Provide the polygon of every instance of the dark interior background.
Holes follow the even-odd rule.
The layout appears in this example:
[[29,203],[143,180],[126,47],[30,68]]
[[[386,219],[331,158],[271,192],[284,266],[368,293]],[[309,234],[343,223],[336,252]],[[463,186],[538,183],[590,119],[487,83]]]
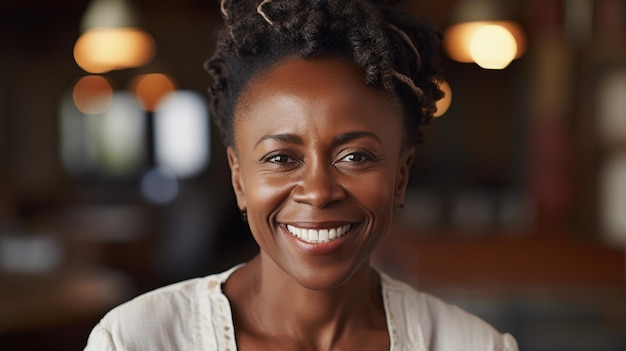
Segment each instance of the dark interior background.
[[[572,26],[567,0],[520,0],[511,2],[506,17],[522,24],[528,43],[527,52],[502,71],[485,70],[473,64],[444,61],[454,96],[449,111],[425,129],[425,142],[419,149],[405,208],[398,212],[392,233],[374,258],[374,264],[392,275],[476,313],[500,329],[515,334],[522,350],[626,350],[625,228],[616,236],[607,234],[604,214],[625,209],[606,208],[604,171],[612,159],[626,156],[626,133],[608,142],[601,132],[602,82],[626,73],[626,4],[619,0],[579,0],[590,4],[591,34],[587,37]],[[93,175],[75,176],[62,163],[59,105],[78,79],[86,75],[73,61],[72,48],[80,34],[79,22],[89,2],[78,0],[2,0],[0,7],[0,249],[0,350],[81,350],[92,327],[108,309],[140,293],[179,280],[220,271],[251,257],[257,250],[237,212],[221,141],[212,127],[210,163],[200,175],[181,181],[181,191],[173,202],[163,205],[150,204],[142,195],[138,186],[141,173],[121,179]],[[154,60],[145,67],[106,73],[116,90],[128,90],[128,84],[137,74],[158,72],[173,76],[178,88],[204,94],[211,81],[201,66],[213,51],[216,26],[221,24],[217,0],[135,0],[145,28],[154,37],[158,51]],[[458,0],[408,1],[407,10],[430,20],[443,30],[452,24]],[[22,257],[55,253],[56,264],[47,269],[15,269],[7,257]]]

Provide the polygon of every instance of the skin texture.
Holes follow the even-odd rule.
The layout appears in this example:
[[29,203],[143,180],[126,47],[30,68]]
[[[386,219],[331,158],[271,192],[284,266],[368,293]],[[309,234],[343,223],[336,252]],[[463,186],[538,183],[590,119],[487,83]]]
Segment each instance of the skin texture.
[[[231,277],[223,288],[232,305],[238,346],[242,350],[266,349],[295,350],[389,350],[389,340],[378,275],[369,266],[369,257],[389,231],[393,209],[402,204],[414,149],[404,147],[401,109],[395,96],[384,90],[366,85],[363,81],[363,71],[353,63],[333,58],[317,58],[313,59],[287,58],[250,82],[239,100],[235,112],[235,146],[227,149],[233,184],[239,207],[247,210],[250,228],[260,248],[260,254]],[[350,224],[351,228],[344,236],[326,243],[307,243],[288,232],[287,225],[310,229],[329,229]]]

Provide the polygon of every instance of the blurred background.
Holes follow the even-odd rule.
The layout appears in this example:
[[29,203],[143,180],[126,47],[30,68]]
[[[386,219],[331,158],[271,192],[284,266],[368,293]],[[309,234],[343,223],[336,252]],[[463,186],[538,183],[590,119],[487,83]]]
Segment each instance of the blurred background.
[[[112,307],[150,289],[187,278],[217,272],[250,258],[257,250],[237,212],[221,140],[209,120],[205,93],[211,81],[202,64],[210,57],[220,20],[218,2],[213,0],[2,0],[0,7],[0,350],[81,350],[93,325]],[[431,21],[445,33],[445,63],[449,99],[441,103],[440,114],[425,131],[425,142],[419,148],[405,208],[398,211],[392,233],[374,257],[374,264],[397,278],[461,306],[516,336],[522,350],[626,350],[626,279],[624,253],[626,246],[626,2],[619,0],[424,0],[407,2],[406,10]]]

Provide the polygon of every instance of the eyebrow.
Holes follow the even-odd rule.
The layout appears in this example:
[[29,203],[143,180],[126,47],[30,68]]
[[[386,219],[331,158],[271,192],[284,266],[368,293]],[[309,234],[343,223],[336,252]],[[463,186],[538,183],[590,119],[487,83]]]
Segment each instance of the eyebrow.
[[302,145],[303,144],[303,140],[299,136],[292,134],[284,133],[286,134],[277,134],[265,135],[260,138],[253,147],[255,148],[262,142],[266,140],[274,140],[280,142],[294,144]]
[[[382,143],[379,137],[375,134],[371,132],[365,131],[356,131],[341,134],[335,137],[333,142],[333,146],[335,146],[343,144],[359,138],[370,138]],[[293,134],[285,133],[283,134],[270,134],[262,136],[256,143],[253,148],[255,148],[262,142],[266,140],[274,140],[279,142],[300,145],[304,144],[303,138]]]
[[333,143],[334,146],[346,143],[356,139],[363,138],[370,138],[382,143],[379,137],[375,134],[371,132],[365,131],[357,131],[351,132],[341,134],[336,137]]

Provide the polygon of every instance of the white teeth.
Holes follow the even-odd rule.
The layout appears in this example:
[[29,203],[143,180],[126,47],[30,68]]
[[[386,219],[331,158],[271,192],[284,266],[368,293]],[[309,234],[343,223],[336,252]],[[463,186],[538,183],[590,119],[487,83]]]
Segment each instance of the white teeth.
[[336,229],[332,229],[330,230],[329,231],[329,239],[335,239],[337,236],[337,231]]
[[329,240],[329,236],[327,228],[319,231],[319,236],[318,240],[321,242],[326,242]]
[[341,227],[330,229],[322,229],[318,230],[314,229],[306,229],[295,227],[291,225],[287,225],[287,229],[291,234],[311,243],[329,242],[342,236],[350,230],[351,226],[350,224]]

